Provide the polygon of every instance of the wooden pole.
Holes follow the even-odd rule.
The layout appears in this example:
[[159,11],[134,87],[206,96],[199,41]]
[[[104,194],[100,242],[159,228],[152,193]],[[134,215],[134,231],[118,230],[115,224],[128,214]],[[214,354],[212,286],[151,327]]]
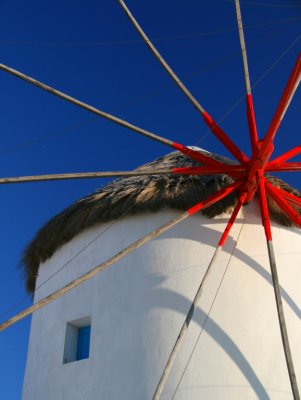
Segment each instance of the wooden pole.
[[77,99],[47,85],[6,65],[0,63],[0,69],[25,81],[50,93],[71,103],[88,111],[111,121],[120,125],[136,132],[142,135],[150,138],[168,146],[173,147],[173,141],[164,138],[130,123],[103,111],[88,104]]
[[148,131],[103,111],[92,106],[49,86],[4,64],[0,64],[0,69],[25,81],[50,93],[71,103],[88,111],[111,121],[136,132],[140,134],[179,151],[193,159],[199,161],[201,161],[209,165],[214,165],[221,164],[204,154],[200,153],[181,144],[177,143]]
[[229,234],[231,228],[244,201],[246,197],[246,192],[244,192],[239,198],[238,202],[235,208],[223,234],[218,245],[202,279],[187,315],[172,350],[167,362],[165,366],[153,396],[153,400],[159,400],[160,398],[166,382],[173,366],[178,352],[180,348],[196,309],[203,290],[204,285],[215,262],[219,254],[223,248],[225,241]]
[[172,169],[158,169],[154,170],[127,171],[90,172],[82,173],[72,173],[52,174],[42,175],[26,176],[16,177],[0,178],[0,184],[26,183],[28,182],[51,181],[57,180],[78,179],[85,179],[119,177],[134,177],[138,176],[161,175],[170,175],[174,173]]
[[[88,111],[111,121],[136,132],[142,135],[159,142],[179,151],[195,160],[203,162],[207,165],[214,165],[221,164],[204,154],[200,153],[181,144],[177,143],[148,131],[103,111],[92,106],[49,86],[4,64],[0,64],[0,69],[25,81],[50,93],[71,103]],[[240,154],[240,151],[237,147],[237,153]]]
[[123,0],[118,0],[121,6],[130,20],[146,44],[157,59],[170,76],[192,103],[197,110],[202,114],[206,111],[202,106],[191,93],[186,87],[180,79],[169,65],[164,59],[149,38],[145,33]]
[[267,243],[271,273],[276,303],[277,312],[283,346],[287,367],[289,377],[294,400],[300,400],[300,396],[291,352],[286,324],[283,307],[277,270],[271,230],[270,221],[266,197],[265,181],[261,170],[259,173],[259,184],[258,189],[259,193],[260,207],[262,219],[262,223],[264,227]]
[[247,57],[246,48],[243,29],[242,19],[239,0],[235,0],[236,13],[237,17],[237,21],[239,32],[239,36],[241,49],[243,64],[244,71],[244,75],[246,90],[247,94],[251,94],[251,90],[250,79],[249,74]]
[[291,74],[284,90],[277,108],[275,113],[273,117],[267,132],[263,140],[258,156],[261,157],[266,153],[270,143],[272,143],[291,101],[296,91],[301,79],[301,52],[300,52]]
[[118,0],[121,6],[130,20],[146,44],[154,55],[158,60],[163,67],[182,91],[191,102],[194,106],[201,114],[203,116],[204,120],[214,134],[240,163],[244,163],[248,161],[248,159],[245,155],[236,145],[222,130],[218,125],[205,110],[201,104],[195,98],[161,55],[149,38],[145,33],[131,12],[128,8],[123,0]]
[[219,191],[205,200],[197,204],[178,216],[164,224],[122,250],[112,257],[78,278],[69,283],[62,288],[40,300],[36,303],[0,324],[0,331],[2,331],[20,320],[36,311],[53,301],[65,294],[74,288],[85,282],[129,254],[154,238],[167,231],[190,216],[211,205],[220,200],[239,188],[242,182],[235,182],[224,188]]
[[249,73],[248,65],[246,48],[243,28],[242,19],[239,0],[235,0],[235,4],[236,10],[237,20],[242,57],[243,62],[244,74],[245,83],[247,96],[246,97],[247,113],[249,129],[250,139],[253,152],[256,148],[258,140],[257,128],[256,125],[254,109]]
[[91,179],[117,177],[136,177],[141,176],[164,175],[203,175],[226,174],[232,176],[241,177],[242,173],[246,172],[246,168],[238,165],[226,165],[222,164],[218,167],[195,167],[173,168],[152,169],[128,171],[115,171],[97,172],[75,173],[52,174],[28,176],[12,177],[0,178],[0,184],[27,183],[32,182],[77,179]]

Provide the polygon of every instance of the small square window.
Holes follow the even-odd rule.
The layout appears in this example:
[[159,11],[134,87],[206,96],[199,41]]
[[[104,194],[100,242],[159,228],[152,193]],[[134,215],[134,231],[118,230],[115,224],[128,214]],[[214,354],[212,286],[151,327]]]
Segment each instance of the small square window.
[[90,340],[91,325],[89,325],[82,327],[78,328],[77,349],[77,354],[76,359],[79,360],[89,358]]
[[68,363],[89,358],[90,348],[91,322],[91,317],[86,317],[78,320],[67,323],[66,328],[65,341],[63,362]]

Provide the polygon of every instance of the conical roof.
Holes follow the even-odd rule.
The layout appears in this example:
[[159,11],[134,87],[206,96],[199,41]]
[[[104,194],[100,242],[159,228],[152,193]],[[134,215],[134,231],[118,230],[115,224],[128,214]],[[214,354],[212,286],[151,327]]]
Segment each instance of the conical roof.
[[[53,255],[57,249],[69,241],[82,231],[97,224],[122,217],[127,215],[149,211],[157,211],[165,207],[181,210],[185,210],[219,190],[233,181],[231,177],[223,174],[207,176],[187,175],[176,175],[154,175],[130,177],[117,179],[93,193],[77,201],[54,217],[41,228],[23,252],[22,263],[24,269],[27,289],[30,293],[34,291],[36,278],[40,263],[45,261]],[[202,165],[179,152],[173,152],[140,167],[136,170],[151,170],[169,168],[198,166]],[[201,212],[210,218],[230,212],[235,204],[237,193],[233,193]],[[271,218],[283,225],[290,226],[291,222],[272,200],[268,200]],[[272,184],[300,197],[301,193],[276,177],[268,176],[267,178]],[[235,164],[235,162],[213,153],[197,148],[192,148],[224,163]]]

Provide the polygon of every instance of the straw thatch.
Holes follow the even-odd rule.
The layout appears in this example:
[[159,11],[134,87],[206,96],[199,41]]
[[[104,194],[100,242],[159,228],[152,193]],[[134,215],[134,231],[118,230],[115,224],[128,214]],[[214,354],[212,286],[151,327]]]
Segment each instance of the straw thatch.
[[[27,290],[32,293],[35,288],[36,277],[40,263],[50,258],[59,247],[68,242],[80,232],[99,223],[120,218],[127,214],[141,213],[145,211],[156,211],[164,207],[169,207],[181,210],[185,210],[232,182],[232,178],[226,175],[201,176],[159,175],[151,175],[149,176],[133,177],[117,179],[90,195],[76,202],[53,218],[40,229],[31,243],[25,249],[22,260],[26,279]],[[196,166],[200,164],[178,152],[173,152],[137,169],[152,169]],[[203,214],[211,218],[231,211],[235,205],[236,193],[233,194],[204,210]],[[269,205],[271,217],[283,225],[289,226],[291,223],[274,202],[270,200]],[[273,177],[267,177],[272,184],[301,197],[301,193],[277,178]],[[228,164],[235,163],[218,155],[199,149],[197,150],[205,153],[213,158]]]

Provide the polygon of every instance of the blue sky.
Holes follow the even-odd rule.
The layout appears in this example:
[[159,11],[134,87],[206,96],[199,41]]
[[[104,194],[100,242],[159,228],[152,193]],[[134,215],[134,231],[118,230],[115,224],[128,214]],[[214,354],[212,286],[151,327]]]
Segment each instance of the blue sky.
[[[187,145],[197,145],[224,155],[229,155],[207,129],[201,117],[167,75],[142,42],[117,2],[108,0],[40,1],[1,0],[0,5],[0,44],[1,62],[21,71],[73,96],[160,135]],[[80,109],[1,71],[1,138],[0,153],[1,177],[64,172],[130,170],[170,151],[170,149]],[[246,153],[250,154],[244,100],[229,112],[244,94],[244,85],[233,1],[223,0],[155,0],[151,2],[128,0],[128,5],[165,58],[208,112],[217,120],[227,114],[220,124],[229,135]],[[89,180],[7,185],[1,185],[1,257],[2,279],[0,283],[0,310],[1,320],[31,304],[31,298],[25,293],[23,279],[19,269],[19,262],[22,251],[40,226],[69,204],[105,184],[106,180]],[[301,0],[241,1],[248,52],[251,80],[253,84],[268,70],[301,34]],[[26,357],[30,322],[28,318],[0,334],[0,382],[3,399],[20,400]],[[265,133],[285,84],[301,47],[300,38],[253,89],[259,136]],[[301,97],[300,88],[291,105],[275,141],[277,155],[299,144]],[[282,175],[291,184],[300,188],[299,174]]]

